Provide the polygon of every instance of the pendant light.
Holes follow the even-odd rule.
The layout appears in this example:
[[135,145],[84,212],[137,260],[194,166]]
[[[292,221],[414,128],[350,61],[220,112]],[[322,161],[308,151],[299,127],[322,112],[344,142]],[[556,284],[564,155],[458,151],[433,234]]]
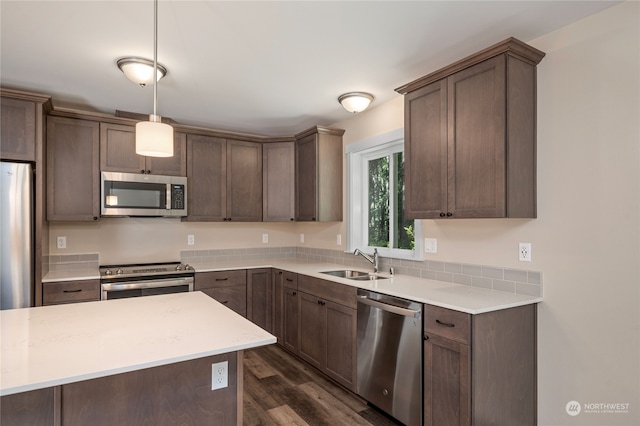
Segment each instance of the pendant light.
[[[149,121],[139,122],[136,124],[135,137],[135,143],[136,153],[140,155],[155,157],[172,157],[174,141],[173,134],[173,129],[170,125],[161,122],[161,117],[157,115],[157,80],[153,85],[154,96],[153,101],[153,113],[150,117]],[[157,14],[158,0],[154,0],[154,42],[153,75],[157,75],[158,71],[157,54]]]

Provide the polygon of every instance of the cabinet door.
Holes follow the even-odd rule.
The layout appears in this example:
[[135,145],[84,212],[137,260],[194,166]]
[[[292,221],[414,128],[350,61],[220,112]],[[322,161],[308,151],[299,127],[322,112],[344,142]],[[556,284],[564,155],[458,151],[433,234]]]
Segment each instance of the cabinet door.
[[283,337],[283,346],[294,354],[298,354],[299,344],[299,329],[298,318],[299,298],[299,294],[297,290],[285,286],[284,291],[284,314]]
[[501,55],[459,72],[448,78],[448,159],[449,163],[448,182],[448,211],[458,218],[471,217],[506,217],[506,172],[505,131],[506,127],[505,56]]
[[313,134],[296,141],[296,221],[317,221],[317,166],[316,162],[317,156],[317,135]]
[[405,102],[405,217],[413,219],[420,218],[438,218],[442,212],[446,214],[447,202],[447,90],[446,81],[442,80],[405,95]]
[[102,171],[108,171],[132,173],[147,173],[147,170],[144,156],[137,155],[135,151],[135,127],[131,126],[108,123],[100,123],[100,167]]
[[356,373],[357,369],[356,364],[357,360],[356,351],[357,310],[328,301],[325,306],[326,314],[326,374],[349,389],[355,392],[356,388]]
[[272,328],[271,332],[275,335],[279,344],[282,344],[283,334],[284,303],[284,274],[282,270],[274,270],[272,272]]
[[424,345],[424,426],[453,425],[470,425],[470,412],[471,408],[470,391],[470,346],[431,334],[426,334]]
[[285,142],[281,143],[268,143],[263,145],[263,222],[278,222],[293,221],[295,217],[295,146],[294,142]]
[[186,176],[186,134],[174,131],[174,155],[171,157],[145,157],[146,163],[146,169],[150,171],[151,174],[174,176]]
[[227,220],[257,222],[262,221],[262,146],[258,143],[228,140],[227,145]]
[[1,156],[2,160],[36,161],[35,144],[36,146],[36,103],[31,101],[6,98],[2,96],[0,105],[1,125],[1,139],[2,143],[0,144]]
[[326,302],[313,295],[300,292],[299,325],[300,329],[299,352],[300,357],[318,369],[323,370],[326,364],[326,307]]
[[272,332],[273,328],[272,315],[272,300],[271,273],[271,269],[249,269],[247,272],[247,318],[254,323],[267,331]]
[[51,221],[81,221],[98,220],[100,213],[99,139],[99,124],[96,122],[58,117],[47,117],[47,219]]
[[188,192],[188,212],[187,221],[221,221],[227,217],[226,194],[226,140],[209,136],[195,135],[187,135],[187,160]]

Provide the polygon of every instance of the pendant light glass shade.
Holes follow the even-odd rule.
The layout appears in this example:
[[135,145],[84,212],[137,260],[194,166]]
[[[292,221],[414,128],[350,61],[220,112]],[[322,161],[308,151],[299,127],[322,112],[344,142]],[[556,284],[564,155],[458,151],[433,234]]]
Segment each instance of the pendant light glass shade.
[[[173,129],[170,125],[156,121],[151,117],[150,121],[137,122],[136,126],[135,135],[136,154],[141,155],[155,157],[172,157],[174,154],[173,146],[174,147]],[[156,115],[156,119],[159,120],[161,118]]]
[[363,92],[350,92],[339,96],[338,100],[340,103],[348,112],[357,113],[364,111],[370,104],[374,98],[371,94]]

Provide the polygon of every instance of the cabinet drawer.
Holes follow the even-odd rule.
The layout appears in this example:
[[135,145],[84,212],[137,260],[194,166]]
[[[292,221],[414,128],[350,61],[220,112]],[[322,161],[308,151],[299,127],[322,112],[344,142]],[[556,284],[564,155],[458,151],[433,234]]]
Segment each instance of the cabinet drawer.
[[246,317],[246,286],[232,286],[230,287],[211,288],[200,290],[242,316]]
[[73,281],[59,282],[43,283],[43,305],[48,305],[88,301],[96,301],[100,300],[100,285],[99,280],[83,280],[81,281]]
[[298,285],[298,290],[315,296],[324,299],[355,309],[357,306],[356,298],[357,288],[312,277],[304,276],[299,276]]
[[246,285],[246,270],[238,270],[220,271],[196,273],[195,277],[194,286],[194,290],[200,290],[208,288],[215,288],[228,287],[242,285]]
[[294,273],[286,271],[283,271],[283,282],[284,286],[288,288],[297,290],[298,286],[298,275]]
[[469,344],[471,339],[470,334],[471,315],[461,312],[425,304],[424,317],[424,329],[425,333],[431,333],[465,344]]

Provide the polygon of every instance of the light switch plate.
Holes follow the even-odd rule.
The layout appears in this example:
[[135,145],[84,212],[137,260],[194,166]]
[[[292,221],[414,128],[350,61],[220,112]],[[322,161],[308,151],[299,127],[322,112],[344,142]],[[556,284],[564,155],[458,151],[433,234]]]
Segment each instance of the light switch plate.
[[264,233],[266,234],[262,234],[262,243],[268,243],[269,239],[268,236],[269,238],[268,234]]
[[190,234],[189,234],[187,239],[188,241],[188,245],[194,245],[195,243],[195,236]]
[[300,242],[303,243],[304,243],[305,239],[304,233],[303,235],[301,232],[300,237]]
[[425,238],[424,241],[424,249],[425,253],[437,253],[437,239],[435,238]]

